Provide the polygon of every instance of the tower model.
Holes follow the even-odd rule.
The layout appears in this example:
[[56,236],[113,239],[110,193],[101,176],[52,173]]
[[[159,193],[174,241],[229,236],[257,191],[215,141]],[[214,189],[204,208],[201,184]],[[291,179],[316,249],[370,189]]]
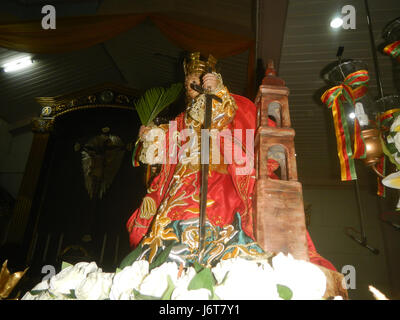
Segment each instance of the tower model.
[[[282,79],[278,78],[272,61],[269,61],[265,76],[260,87],[255,101],[257,108],[257,128],[255,142],[256,187],[253,199],[255,236],[258,243],[267,251],[277,253],[282,252],[286,254],[290,253],[295,259],[309,260],[307,242],[305,218],[301,183],[297,182],[297,171],[294,142],[295,131],[291,126],[288,101],[289,90]],[[273,179],[268,176],[267,159],[275,159],[279,164],[279,169],[275,172],[280,179]],[[276,122],[276,127],[268,126],[268,117]]]

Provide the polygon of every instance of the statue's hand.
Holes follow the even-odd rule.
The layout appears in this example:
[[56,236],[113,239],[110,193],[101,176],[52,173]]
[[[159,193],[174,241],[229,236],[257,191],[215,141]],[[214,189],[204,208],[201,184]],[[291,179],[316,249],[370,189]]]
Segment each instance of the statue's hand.
[[203,80],[203,88],[210,91],[215,91],[215,90],[217,87],[219,80],[215,73],[208,73],[204,75]]
[[141,126],[139,130],[139,136],[140,138],[152,128],[144,125],[141,125]]

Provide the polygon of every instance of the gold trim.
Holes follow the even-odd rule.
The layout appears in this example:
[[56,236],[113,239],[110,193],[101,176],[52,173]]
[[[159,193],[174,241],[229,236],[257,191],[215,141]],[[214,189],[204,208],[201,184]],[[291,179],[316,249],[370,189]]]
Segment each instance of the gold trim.
[[126,106],[99,104],[95,104],[97,105],[84,105],[77,107],[73,107],[63,111],[57,113],[52,117],[56,118],[67,113],[74,111],[89,109],[98,108],[105,108],[120,109],[129,110],[133,111],[136,110],[135,108]]
[[141,95],[141,91],[131,88],[111,83],[107,83],[99,85],[94,86],[85,89],[73,92],[52,97],[36,97],[35,100],[42,106],[52,106],[65,104],[67,105],[74,101],[84,98],[90,98],[96,95],[96,93],[101,93],[108,90],[113,92],[117,98],[120,95],[126,95],[131,96],[136,98]]

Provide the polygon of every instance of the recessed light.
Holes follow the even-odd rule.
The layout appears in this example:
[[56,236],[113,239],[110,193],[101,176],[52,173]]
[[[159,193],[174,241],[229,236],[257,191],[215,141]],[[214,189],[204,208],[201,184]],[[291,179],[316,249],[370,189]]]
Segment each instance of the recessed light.
[[2,67],[5,73],[6,72],[12,72],[16,71],[21,70],[30,66],[33,64],[33,61],[31,57],[23,57],[25,58],[20,58],[9,62],[3,65]]
[[343,19],[339,17],[335,17],[337,18],[332,19],[330,23],[330,25],[331,27],[336,29],[342,26],[343,24]]

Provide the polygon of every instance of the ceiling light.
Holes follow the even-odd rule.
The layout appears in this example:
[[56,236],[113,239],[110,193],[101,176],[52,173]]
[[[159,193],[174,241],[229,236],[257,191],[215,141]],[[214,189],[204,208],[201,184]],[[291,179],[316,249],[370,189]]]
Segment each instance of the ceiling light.
[[337,17],[331,20],[330,25],[331,27],[336,29],[337,28],[341,27],[343,24],[343,19],[339,17]]
[[31,57],[26,57],[18,59],[17,59],[3,65],[2,67],[5,73],[6,72],[11,72],[20,70],[28,67],[33,64],[33,61]]

